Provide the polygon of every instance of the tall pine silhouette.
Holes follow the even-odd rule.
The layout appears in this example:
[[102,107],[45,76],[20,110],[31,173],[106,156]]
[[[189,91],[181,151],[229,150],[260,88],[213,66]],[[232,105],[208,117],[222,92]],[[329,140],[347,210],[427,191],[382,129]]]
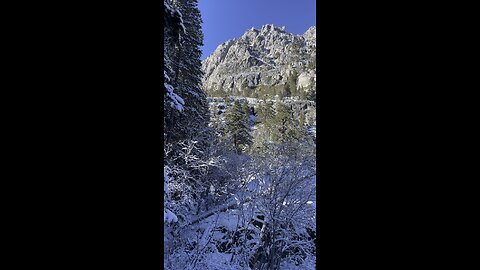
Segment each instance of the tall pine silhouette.
[[249,124],[250,120],[250,116],[245,110],[245,109],[237,99],[229,110],[228,110],[225,118],[226,122],[226,126],[225,135],[233,144],[234,148],[237,153],[241,153],[245,147],[251,146],[252,142],[252,136],[250,133],[250,128]]

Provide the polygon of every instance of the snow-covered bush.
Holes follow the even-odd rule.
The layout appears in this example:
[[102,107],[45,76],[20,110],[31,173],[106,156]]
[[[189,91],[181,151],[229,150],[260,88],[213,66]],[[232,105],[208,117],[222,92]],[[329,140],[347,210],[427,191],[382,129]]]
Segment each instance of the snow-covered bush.
[[314,148],[308,144],[285,144],[283,145],[267,145],[254,159],[251,170],[254,174],[245,182],[247,187],[257,192],[256,198],[252,203],[255,208],[255,212],[263,215],[261,234],[261,241],[251,260],[251,266],[256,269],[278,269],[281,263],[288,262],[298,265],[306,263],[315,253],[314,245],[316,216],[315,207],[315,187],[316,177]]
[[213,203],[208,210],[204,209],[197,214],[188,216],[188,222],[184,222],[175,231],[176,238],[174,250],[169,260],[169,265],[189,269],[314,269],[315,263],[315,171],[315,157],[310,145],[301,146],[297,145],[271,145],[249,159],[242,160],[234,174],[238,184],[236,189],[226,201]]

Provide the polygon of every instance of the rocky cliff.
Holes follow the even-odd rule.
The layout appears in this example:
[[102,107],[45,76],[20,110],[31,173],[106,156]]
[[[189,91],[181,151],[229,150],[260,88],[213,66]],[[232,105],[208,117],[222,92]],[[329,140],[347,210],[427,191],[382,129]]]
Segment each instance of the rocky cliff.
[[218,46],[212,54],[201,63],[204,74],[203,85],[209,96],[227,96],[231,95],[258,98],[270,98],[275,96],[286,97],[297,97],[301,99],[312,99],[316,92],[316,27],[312,26],[302,36],[286,32],[285,27],[279,27],[272,25],[264,25],[259,30],[253,28],[247,31],[239,38],[228,41]]

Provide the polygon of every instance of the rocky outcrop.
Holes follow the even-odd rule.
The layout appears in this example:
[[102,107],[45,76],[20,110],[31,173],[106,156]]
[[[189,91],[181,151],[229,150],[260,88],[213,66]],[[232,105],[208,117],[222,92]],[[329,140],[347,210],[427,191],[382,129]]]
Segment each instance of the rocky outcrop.
[[285,27],[279,27],[269,24],[257,29],[253,28],[247,31],[239,38],[228,41],[222,44],[208,57],[201,63],[204,74],[203,85],[209,96],[224,96],[233,95],[251,97],[272,97],[276,95],[287,96],[298,96],[304,100],[312,91],[316,91],[316,27],[312,26],[302,36],[286,32]]

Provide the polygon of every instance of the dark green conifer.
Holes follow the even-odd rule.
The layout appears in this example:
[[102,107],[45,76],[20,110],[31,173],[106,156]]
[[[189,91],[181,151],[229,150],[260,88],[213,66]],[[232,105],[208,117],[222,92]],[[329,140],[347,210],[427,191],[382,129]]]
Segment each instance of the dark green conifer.
[[252,144],[252,136],[250,133],[249,121],[250,121],[249,115],[245,113],[244,109],[238,100],[235,101],[232,107],[228,109],[225,116],[226,124],[225,134],[226,138],[232,142],[234,148],[237,153],[241,153],[243,149],[244,149]]

